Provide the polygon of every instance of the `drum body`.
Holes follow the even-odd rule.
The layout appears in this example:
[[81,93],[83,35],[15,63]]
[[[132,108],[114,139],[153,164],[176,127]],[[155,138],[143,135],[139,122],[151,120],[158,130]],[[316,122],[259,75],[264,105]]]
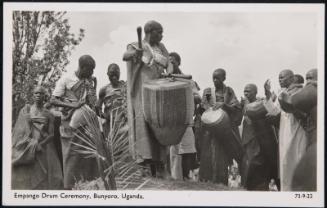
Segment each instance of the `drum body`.
[[201,117],[201,120],[203,124],[204,128],[205,128],[211,132],[217,134],[219,134],[227,130],[231,129],[230,120],[228,115],[225,111],[220,108],[217,110],[212,110],[212,108],[210,108],[204,112]]
[[254,102],[253,102],[246,105],[245,108],[245,114],[251,119],[256,120],[260,119],[265,118],[265,117],[268,112],[268,110],[266,108],[265,104],[263,100],[259,100]]
[[313,107],[317,105],[317,87],[312,84],[308,84],[302,89],[296,93],[291,97],[291,101],[294,107],[305,112],[309,112]]
[[291,95],[285,92],[283,92],[284,96],[283,94],[282,96],[282,92],[278,98],[278,101],[282,110],[288,113],[292,113],[294,109],[291,101]]
[[220,108],[217,110],[212,110],[212,108],[210,108],[202,114],[201,120],[205,129],[207,129],[210,133],[215,135],[214,137],[219,139],[221,143],[224,147],[227,155],[231,158],[233,158],[240,164],[243,154],[243,150],[241,144],[241,142],[239,136],[234,133],[232,128],[230,119],[228,115],[225,111]]
[[143,84],[143,95],[142,99],[143,105],[143,113],[146,121],[152,130],[159,143],[163,145],[174,145],[180,143],[183,135],[187,127],[193,120],[194,106],[193,96],[190,82],[179,79],[172,80],[170,79],[158,79],[149,81]]

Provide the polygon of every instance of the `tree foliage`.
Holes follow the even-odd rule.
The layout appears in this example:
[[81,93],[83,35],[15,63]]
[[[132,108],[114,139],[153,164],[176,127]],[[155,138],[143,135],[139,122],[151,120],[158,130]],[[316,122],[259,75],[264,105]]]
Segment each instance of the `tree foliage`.
[[70,31],[70,27],[68,19],[64,17],[67,12],[39,11],[13,11],[13,50],[12,54],[13,62],[12,90],[12,104],[13,108],[12,113],[14,123],[17,117],[19,111],[26,103],[31,102],[32,94],[32,89],[38,84],[45,86],[51,92],[55,85],[55,83],[60,77],[65,68],[69,62],[68,59],[73,49],[81,42],[84,37],[84,30],[80,29],[79,33],[76,35]]

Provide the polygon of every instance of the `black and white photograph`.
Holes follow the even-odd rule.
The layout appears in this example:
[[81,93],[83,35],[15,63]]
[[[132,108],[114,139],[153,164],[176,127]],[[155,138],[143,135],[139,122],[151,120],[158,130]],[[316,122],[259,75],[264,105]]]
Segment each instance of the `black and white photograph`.
[[51,205],[146,206],[152,205],[169,206],[293,206],[318,207],[324,204],[324,142],[325,12],[324,4],[288,4],[152,3],[7,3],[3,4],[3,151],[2,205]]

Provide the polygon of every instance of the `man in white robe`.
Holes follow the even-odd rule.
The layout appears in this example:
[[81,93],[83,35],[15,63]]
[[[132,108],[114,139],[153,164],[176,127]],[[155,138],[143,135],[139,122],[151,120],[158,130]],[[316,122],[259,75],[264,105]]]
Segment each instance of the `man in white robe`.
[[[294,73],[290,70],[282,70],[279,75],[279,82],[282,90],[278,97],[279,102],[277,105],[281,108],[279,125],[279,163],[280,185],[281,191],[291,191],[291,184],[293,175],[296,167],[305,152],[308,142],[305,131],[301,125],[299,116],[298,112],[294,111],[288,108],[287,101],[289,97],[302,88],[294,82]],[[271,114],[266,116],[271,117]]]

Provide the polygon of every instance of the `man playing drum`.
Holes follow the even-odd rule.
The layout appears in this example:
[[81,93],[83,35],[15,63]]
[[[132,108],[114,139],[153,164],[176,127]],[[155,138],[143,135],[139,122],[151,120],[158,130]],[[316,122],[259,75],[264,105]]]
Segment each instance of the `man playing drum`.
[[250,103],[254,104],[259,103],[263,105],[263,100],[256,97],[257,93],[257,86],[254,84],[247,84],[244,89],[244,93],[245,99],[242,99],[243,116],[241,137],[242,145],[244,150],[244,154],[241,167],[242,185],[248,190],[269,190],[269,183],[271,179],[277,180],[277,140],[276,135],[272,126],[269,122],[264,119],[258,118],[259,119],[250,118],[247,114],[247,107]]
[[[221,108],[229,115],[230,125],[226,131],[233,132],[230,134],[220,134],[218,135],[213,132],[205,131],[201,145],[200,169],[199,174],[200,180],[205,181],[211,181],[217,183],[222,183],[226,185],[228,184],[228,167],[232,162],[233,158],[230,153],[231,146],[226,146],[225,141],[235,141],[236,147],[240,151],[239,153],[241,156],[240,137],[238,130],[242,117],[241,106],[232,88],[225,85],[224,82],[226,78],[226,73],[224,69],[216,69],[213,73],[214,88],[206,88],[203,93],[202,102],[203,108],[207,110],[211,107],[214,110]],[[235,158],[240,165],[241,157]]]
[[93,158],[85,158],[74,151],[74,146],[72,142],[80,143],[80,141],[74,134],[73,126],[77,125],[76,121],[71,124],[72,117],[75,110],[80,108],[85,104],[90,105],[92,108],[96,100],[94,96],[94,84],[92,78],[93,71],[95,67],[95,61],[90,55],[84,55],[79,58],[79,65],[77,71],[71,75],[64,76],[57,82],[51,98],[51,104],[57,107],[61,107],[62,114],[61,119],[62,119],[60,129],[62,147],[63,157],[64,187],[66,189],[73,189],[75,182],[81,179],[87,180],[91,180],[98,176],[96,165],[96,160]]
[[[155,21],[148,21],[144,27],[145,37],[141,43],[132,43],[127,46],[127,50],[123,56],[123,60],[127,62],[127,91],[128,113],[129,131],[130,143],[133,155],[137,162],[146,165],[150,164],[153,176],[162,177],[168,177],[167,169],[165,167],[167,155],[167,148],[159,143],[155,138],[144,118],[143,113],[142,89],[143,83],[149,80],[158,79],[168,66],[169,62],[168,58],[169,54],[163,43],[161,43],[163,30],[161,24]],[[138,48],[141,44],[142,48]]]

